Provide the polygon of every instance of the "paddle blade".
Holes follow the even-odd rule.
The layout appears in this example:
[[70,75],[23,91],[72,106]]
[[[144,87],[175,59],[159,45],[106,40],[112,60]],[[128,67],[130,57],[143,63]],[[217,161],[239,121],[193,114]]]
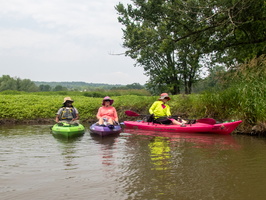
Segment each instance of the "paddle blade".
[[126,112],[125,110],[125,114],[128,116],[141,116],[139,114],[133,111],[127,110]]
[[197,122],[202,123],[204,123],[212,125],[216,124],[216,120],[212,118],[201,118],[203,119],[198,119]]

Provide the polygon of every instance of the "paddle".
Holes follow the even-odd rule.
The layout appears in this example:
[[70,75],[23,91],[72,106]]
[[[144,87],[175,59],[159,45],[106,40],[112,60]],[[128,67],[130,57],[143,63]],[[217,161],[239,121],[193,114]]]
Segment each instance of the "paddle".
[[[197,119],[196,121],[200,123],[204,123],[212,125],[216,124],[216,120],[212,118],[203,118],[201,119]],[[139,116],[148,116],[146,115],[142,115],[130,110],[126,110],[128,111],[125,111],[125,114],[128,116],[136,116],[134,117]]]
[[204,123],[212,125],[216,124],[216,120],[212,118],[203,118],[201,119],[197,119],[196,121],[200,123]]
[[148,116],[146,115],[142,115],[137,113],[133,111],[128,110],[124,112],[126,113],[125,114],[128,116]]

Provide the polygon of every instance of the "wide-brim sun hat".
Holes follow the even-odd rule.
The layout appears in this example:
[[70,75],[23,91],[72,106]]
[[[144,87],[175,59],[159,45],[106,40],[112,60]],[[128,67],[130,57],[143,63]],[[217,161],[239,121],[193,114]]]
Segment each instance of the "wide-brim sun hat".
[[172,100],[171,99],[168,95],[167,93],[162,93],[159,98],[158,100],[161,100],[167,98],[168,100]]
[[64,100],[63,104],[67,102],[68,101],[72,102],[73,104],[74,100],[73,100],[69,97],[65,97]]
[[110,101],[110,105],[112,105],[114,101],[113,99],[112,99],[108,96],[104,97],[104,98],[102,102],[102,105],[105,105],[104,101],[105,102],[106,101]]

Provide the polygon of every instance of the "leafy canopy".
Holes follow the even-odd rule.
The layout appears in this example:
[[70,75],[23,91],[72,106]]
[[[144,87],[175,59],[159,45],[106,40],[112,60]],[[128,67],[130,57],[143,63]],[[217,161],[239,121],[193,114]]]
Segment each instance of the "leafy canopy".
[[132,0],[132,3],[125,6],[120,2],[116,7],[119,15],[118,19],[121,24],[125,26],[123,30],[123,37],[124,41],[123,45],[126,49],[125,54],[136,60],[136,66],[140,66],[144,68],[146,74],[150,79],[147,86],[157,92],[167,89],[174,94],[179,93],[183,87],[186,93],[190,93],[192,85],[197,81],[203,69],[203,64],[207,56],[212,61],[208,67],[216,63],[224,63],[229,66],[238,63],[242,63],[246,60],[265,53],[266,35],[266,5],[264,0],[220,0],[216,1],[210,0]]

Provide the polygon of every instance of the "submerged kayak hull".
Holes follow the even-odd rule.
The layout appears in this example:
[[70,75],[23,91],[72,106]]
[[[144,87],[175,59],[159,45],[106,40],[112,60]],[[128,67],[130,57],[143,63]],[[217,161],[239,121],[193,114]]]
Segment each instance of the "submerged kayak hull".
[[90,133],[95,134],[101,136],[113,135],[121,133],[122,129],[120,125],[114,125],[114,128],[111,129],[107,126],[100,126],[96,124],[98,123],[95,123],[91,125],[89,129],[90,131]]
[[52,128],[52,133],[57,136],[69,137],[73,137],[83,135],[85,132],[85,127],[81,124],[74,124],[63,123],[59,124],[55,124]]
[[187,124],[186,127],[182,127],[179,125],[169,125],[157,124],[149,122],[137,121],[124,121],[125,127],[128,128],[145,130],[154,131],[164,131],[168,132],[185,133],[207,133],[220,134],[227,135],[233,132],[235,129],[242,121],[241,120],[239,121],[231,122],[215,124],[199,123],[191,124]]

